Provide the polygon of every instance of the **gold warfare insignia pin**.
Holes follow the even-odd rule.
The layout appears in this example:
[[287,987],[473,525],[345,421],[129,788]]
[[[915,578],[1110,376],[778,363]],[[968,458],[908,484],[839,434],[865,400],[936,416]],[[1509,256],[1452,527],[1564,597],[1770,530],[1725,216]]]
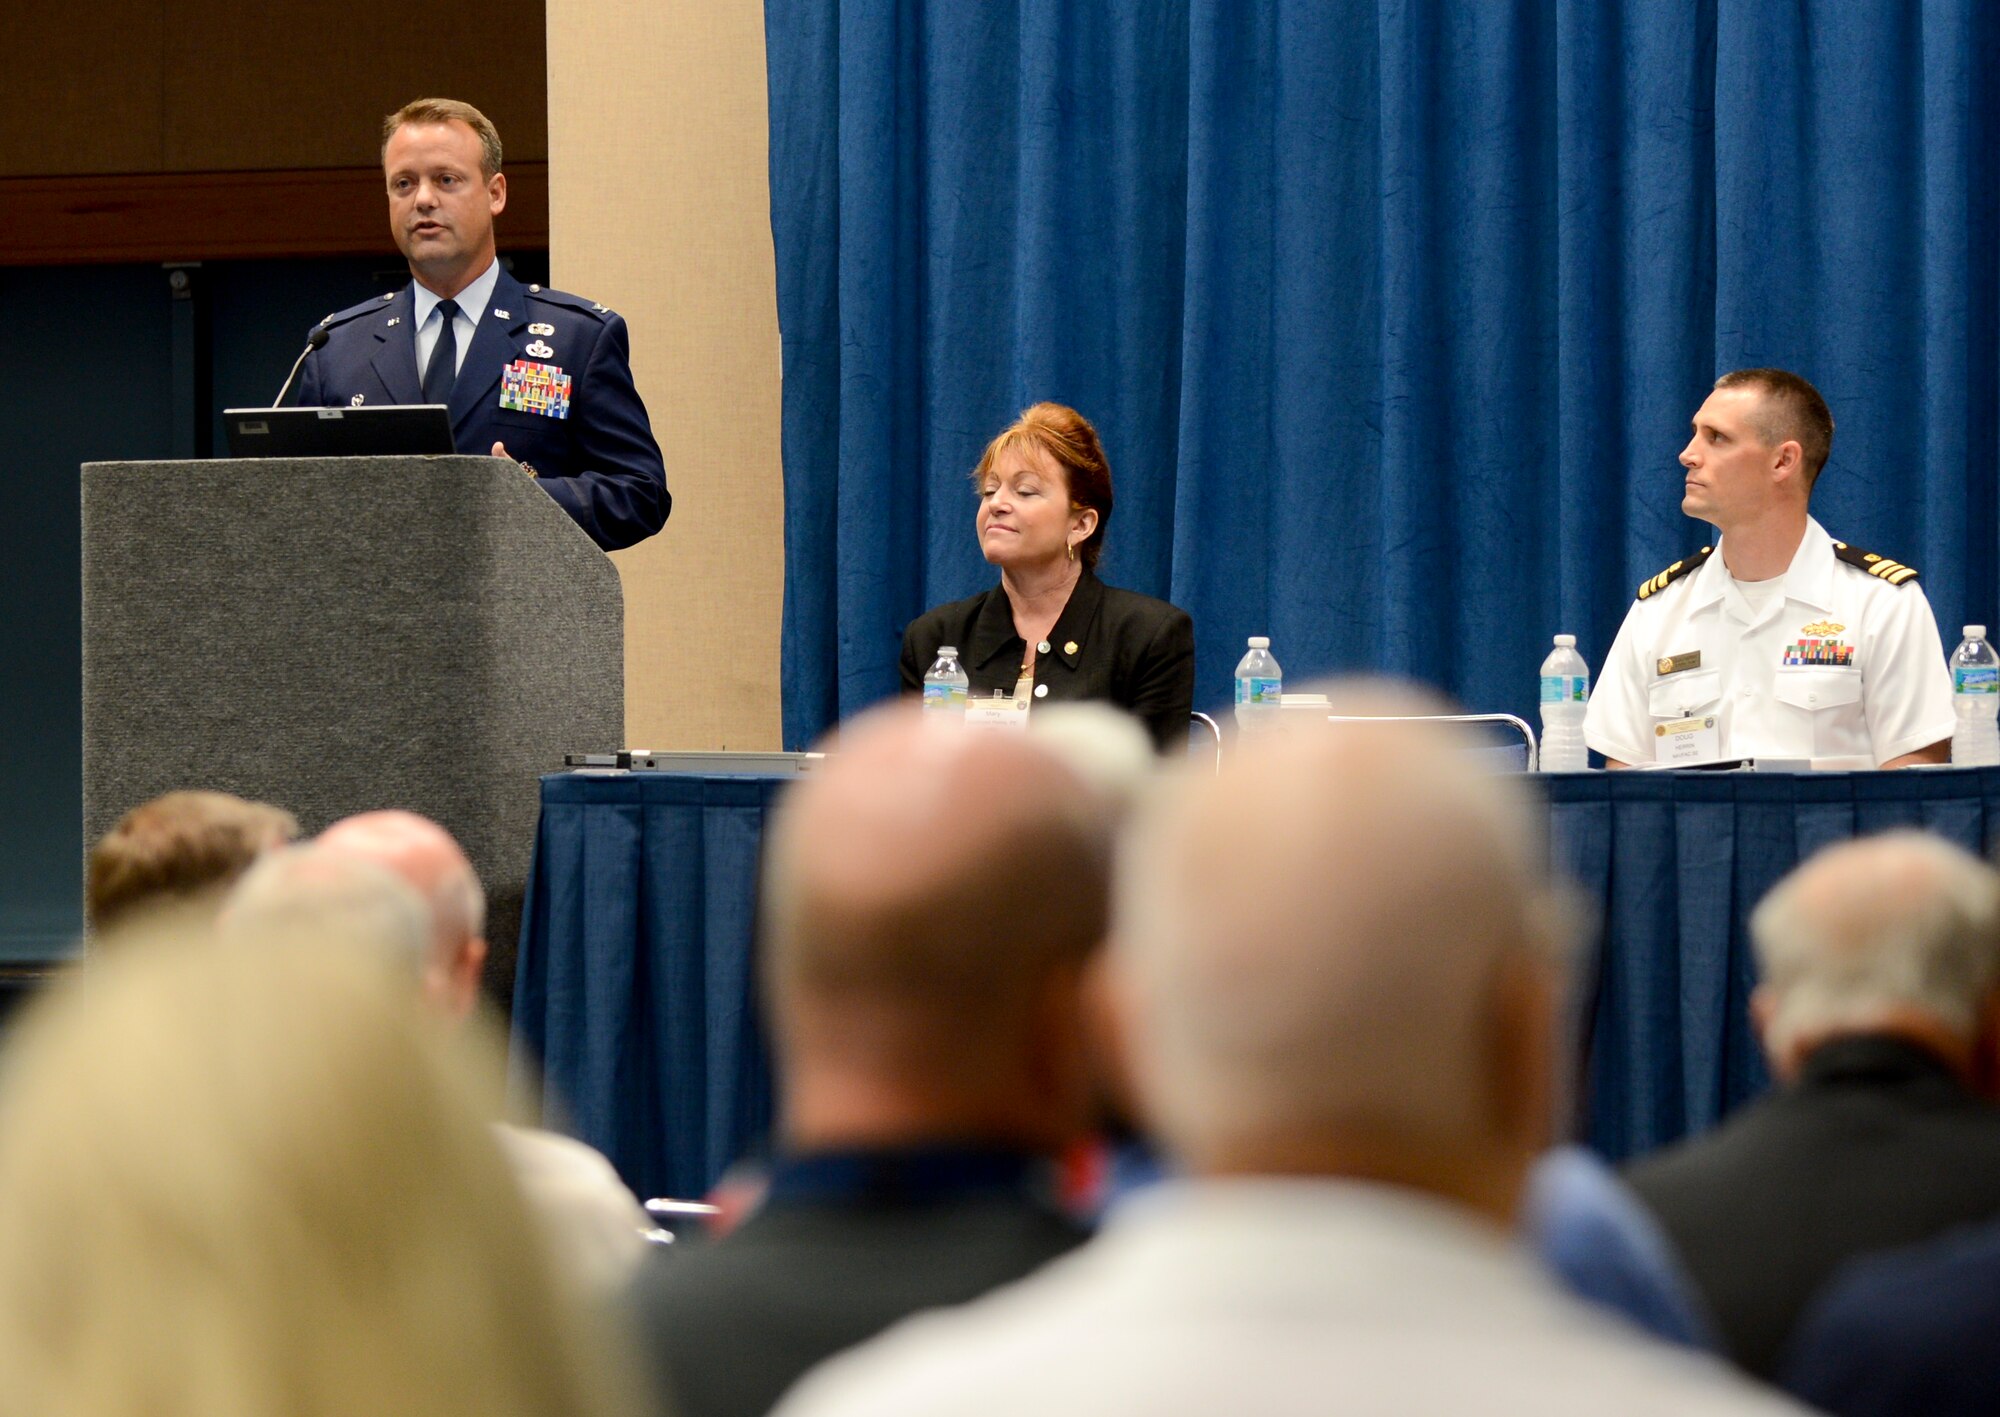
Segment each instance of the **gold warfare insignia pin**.
[[1844,625],[1828,621],[1820,621],[1803,626],[1799,634],[1805,636],[1814,636],[1823,637],[1838,634],[1845,629]]
[[1697,668],[1701,662],[1701,652],[1697,650],[1659,659],[1657,663],[1658,675],[1665,676]]

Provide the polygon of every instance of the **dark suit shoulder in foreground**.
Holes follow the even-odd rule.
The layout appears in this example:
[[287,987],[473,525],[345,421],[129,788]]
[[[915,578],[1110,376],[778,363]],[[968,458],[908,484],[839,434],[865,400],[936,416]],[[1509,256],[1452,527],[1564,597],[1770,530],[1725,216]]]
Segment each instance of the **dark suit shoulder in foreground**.
[[760,1417],[810,1368],[918,1311],[962,1303],[1027,1274],[1081,1242],[1085,1234],[1075,1223],[1018,1187],[977,1187],[923,1196],[778,1198],[718,1243],[651,1256],[634,1290],[641,1349],[656,1363],[671,1411],[679,1417]]
[[1797,1083],[1749,1105],[1712,1132],[1632,1165],[1626,1179],[1665,1227],[1708,1305],[1729,1354],[1750,1371],[1769,1378],[1803,1309],[1843,1263],[1868,1252],[1925,1241],[1959,1225],[2000,1216],[2000,1110],[1976,1097],[1938,1060],[1916,1047],[1886,1038],[1855,1038],[1826,1045],[1811,1055]]

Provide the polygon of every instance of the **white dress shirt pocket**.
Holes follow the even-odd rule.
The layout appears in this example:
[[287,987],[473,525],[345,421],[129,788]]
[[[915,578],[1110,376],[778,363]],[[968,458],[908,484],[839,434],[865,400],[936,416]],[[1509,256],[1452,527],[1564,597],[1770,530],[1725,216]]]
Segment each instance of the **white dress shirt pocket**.
[[1714,670],[1690,670],[1656,679],[1648,688],[1648,707],[1651,717],[1657,720],[1674,720],[1693,716],[1712,710],[1718,703],[1721,693],[1719,672]]
[[1796,708],[1815,713],[1848,707],[1860,702],[1862,695],[1861,673],[1857,667],[1800,666],[1779,668],[1774,678],[1773,693],[1777,700]]

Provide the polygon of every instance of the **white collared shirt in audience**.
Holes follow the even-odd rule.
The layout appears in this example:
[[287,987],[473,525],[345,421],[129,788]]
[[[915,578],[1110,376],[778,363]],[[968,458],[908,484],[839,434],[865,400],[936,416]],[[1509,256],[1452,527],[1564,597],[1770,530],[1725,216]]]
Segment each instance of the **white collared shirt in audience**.
[[1243,1180],[1165,1183],[1121,1207],[1097,1241],[969,1307],[921,1316],[814,1371],[781,1403],[777,1417],[1083,1417],[1239,1414],[1531,1414],[1535,1417],[1796,1414],[1804,1410],[1703,1357],[1660,1345],[1562,1295],[1508,1238],[1455,1208],[1404,1190],[1339,1180]]

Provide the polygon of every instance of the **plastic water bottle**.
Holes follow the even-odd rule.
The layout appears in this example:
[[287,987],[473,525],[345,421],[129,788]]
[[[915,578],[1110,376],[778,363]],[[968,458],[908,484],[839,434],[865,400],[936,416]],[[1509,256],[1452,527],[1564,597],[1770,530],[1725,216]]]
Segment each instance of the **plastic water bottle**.
[[1282,710],[1282,669],[1269,651],[1270,640],[1262,635],[1248,638],[1248,650],[1235,669],[1234,681],[1235,691],[1234,715],[1239,732],[1255,732],[1275,725]]
[[927,718],[939,721],[963,718],[969,694],[969,678],[959,663],[957,646],[939,646],[937,658],[925,675],[923,686],[923,709]]
[[1583,727],[1589,688],[1589,668],[1575,647],[1575,635],[1556,634],[1553,648],[1540,667],[1540,710],[1542,726],[1539,765],[1543,772],[1579,772],[1587,770],[1588,760]]
[[1986,640],[1986,626],[1969,624],[1962,628],[1963,639],[1952,655],[1951,664],[1956,721],[1950,758],[1955,765],[2000,765],[2000,728],[1996,728],[1996,711],[2000,711],[2000,657]]

